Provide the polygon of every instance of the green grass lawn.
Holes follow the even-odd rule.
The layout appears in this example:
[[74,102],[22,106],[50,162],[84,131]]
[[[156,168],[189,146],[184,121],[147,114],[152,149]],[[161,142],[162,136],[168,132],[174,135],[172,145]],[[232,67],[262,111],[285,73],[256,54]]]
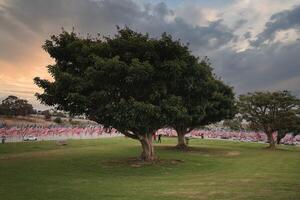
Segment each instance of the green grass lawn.
[[264,149],[265,144],[231,142],[227,141],[217,141],[196,139],[189,141],[192,148],[189,152],[180,152],[170,148],[176,144],[176,139],[163,139],[163,143],[155,146],[156,153],[160,160],[153,164],[141,164],[133,159],[140,153],[140,145],[134,140],[122,138],[109,138],[111,139],[88,140],[75,140],[69,141],[67,146],[57,146],[54,141],[41,142],[15,143],[0,145],[0,200],[42,200],[46,199],[65,200],[110,200],[115,199],[130,200],[141,199],[145,200],[206,199],[216,199],[253,200],[257,199],[288,200],[300,200],[300,147],[293,147],[281,146],[275,151]]

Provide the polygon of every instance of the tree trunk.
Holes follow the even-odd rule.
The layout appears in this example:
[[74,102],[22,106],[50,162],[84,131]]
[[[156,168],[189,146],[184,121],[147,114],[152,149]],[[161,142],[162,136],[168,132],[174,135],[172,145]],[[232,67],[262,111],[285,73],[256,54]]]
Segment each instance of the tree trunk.
[[280,142],[282,138],[277,137],[277,145],[280,145]]
[[279,145],[281,141],[285,136],[285,133],[280,131],[278,131],[277,134],[277,144]]
[[267,133],[268,140],[269,144],[269,147],[267,148],[274,149],[275,149],[275,142],[273,137],[273,133]]
[[153,139],[152,134],[145,134],[147,135],[143,135],[139,136],[139,140],[142,146],[142,152],[140,158],[141,160],[146,161],[151,161],[155,160],[153,144]]
[[178,131],[177,129],[177,133],[178,143],[176,146],[177,149],[184,150],[188,148],[186,143],[185,136],[186,132],[182,131]]

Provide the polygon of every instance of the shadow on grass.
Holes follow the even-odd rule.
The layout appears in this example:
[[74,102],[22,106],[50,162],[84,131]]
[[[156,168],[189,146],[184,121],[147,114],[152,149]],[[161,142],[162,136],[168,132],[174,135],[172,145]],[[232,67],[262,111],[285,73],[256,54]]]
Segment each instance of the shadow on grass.
[[192,154],[196,154],[208,156],[236,156],[240,155],[240,152],[238,151],[234,151],[230,149],[222,148],[203,147],[188,146],[186,149],[179,149],[174,146],[157,146],[156,149],[159,150],[173,151],[175,152]]
[[186,149],[183,151],[178,149],[173,146],[169,146],[167,145],[165,146],[156,146],[155,149],[158,155],[163,152],[168,153],[174,153],[172,157],[172,159],[158,158],[152,161],[148,161],[146,162],[139,159],[137,157],[117,158],[113,160],[108,160],[102,163],[104,167],[113,167],[117,166],[136,168],[140,168],[150,166],[174,166],[178,165],[186,163],[185,162],[185,161],[176,156],[177,153],[182,154],[180,153],[186,154],[184,153],[191,155],[197,155],[207,157],[236,157],[240,156],[241,153],[239,151],[235,151],[230,149],[223,148],[201,147],[190,146]]
[[178,152],[191,152],[208,153],[214,153],[219,154],[217,153],[223,152],[229,149],[221,148],[217,148],[205,147],[201,147],[189,146],[185,149],[179,149],[175,146],[166,145],[164,146],[157,146],[156,149],[159,150],[175,151]]
[[270,152],[293,152],[294,150],[289,148],[289,150],[287,147],[280,145],[279,147],[278,145],[274,148],[270,148],[269,146],[261,148],[263,150]]
[[107,161],[102,164],[108,167],[111,166],[128,166],[134,168],[138,168],[148,166],[164,166],[175,165],[179,164],[184,163],[184,160],[176,159],[164,159],[156,158],[155,160],[151,161],[143,161],[139,159],[136,157],[132,157],[128,158],[124,158],[112,160]]

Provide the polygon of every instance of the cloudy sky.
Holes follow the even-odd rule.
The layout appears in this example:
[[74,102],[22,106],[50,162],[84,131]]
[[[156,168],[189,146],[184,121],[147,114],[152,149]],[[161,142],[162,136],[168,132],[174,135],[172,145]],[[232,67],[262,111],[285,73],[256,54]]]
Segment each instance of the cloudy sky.
[[27,99],[37,108],[41,109],[45,108],[36,101],[33,94],[39,90],[33,83],[33,76],[48,77],[45,66],[53,62],[41,48],[44,41],[52,34],[60,32],[62,27],[67,30],[72,30],[73,26],[76,31],[84,35],[88,33],[94,34],[99,33],[103,35],[112,34],[116,31],[115,25],[127,25],[137,31],[147,32],[153,37],[157,37],[163,32],[167,32],[187,43],[194,54],[201,57],[207,56],[211,59],[216,75],[235,88],[235,92],[239,94],[259,90],[277,90],[288,89],[300,97],[300,0],[164,0],[47,0],[0,0],[0,100],[11,94]]

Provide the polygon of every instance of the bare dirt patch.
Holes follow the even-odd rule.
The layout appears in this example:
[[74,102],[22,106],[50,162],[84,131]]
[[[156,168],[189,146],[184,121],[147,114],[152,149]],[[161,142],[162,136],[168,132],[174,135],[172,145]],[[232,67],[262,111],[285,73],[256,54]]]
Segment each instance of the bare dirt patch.
[[221,148],[203,147],[196,147],[192,146],[187,148],[183,150],[178,150],[176,147],[172,146],[158,146],[157,149],[167,150],[171,151],[184,152],[191,154],[197,154],[208,157],[213,156],[236,156],[240,155],[240,152],[236,151],[231,151],[228,149]]
[[236,151],[230,151],[226,153],[225,156],[230,156],[228,157],[235,156],[239,156],[240,154],[240,152]]

